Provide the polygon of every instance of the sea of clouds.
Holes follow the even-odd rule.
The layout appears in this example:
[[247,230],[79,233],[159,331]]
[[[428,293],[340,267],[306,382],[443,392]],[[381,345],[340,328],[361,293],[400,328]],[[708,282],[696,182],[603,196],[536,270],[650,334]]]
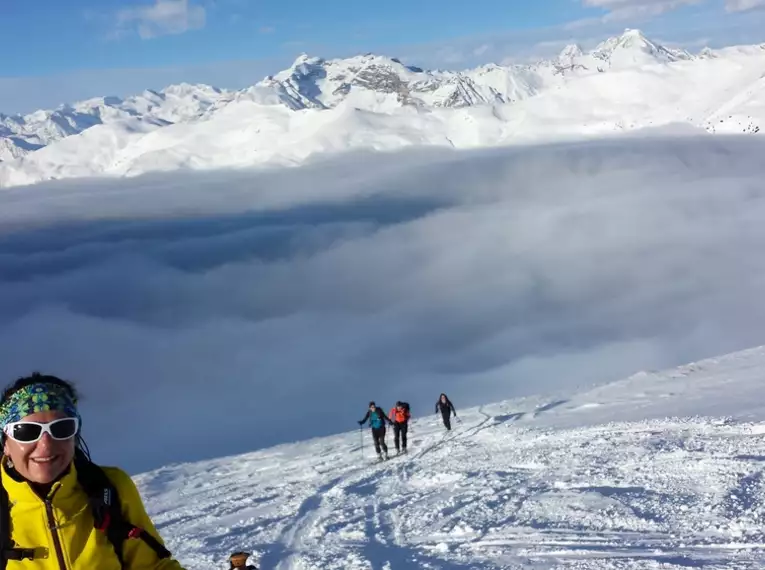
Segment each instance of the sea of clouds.
[[415,417],[432,413],[438,393],[447,392],[458,408],[519,395],[564,390],[765,343],[765,143],[752,138],[638,137],[482,151],[411,150],[388,154],[354,153],[294,168],[252,171],[166,173],[126,179],[73,180],[0,191],[0,377],[5,383],[36,370],[73,379],[83,392],[84,432],[96,459],[137,472],[169,463],[237,453],[272,444],[355,429],[370,399],[387,408],[400,398],[411,402]]

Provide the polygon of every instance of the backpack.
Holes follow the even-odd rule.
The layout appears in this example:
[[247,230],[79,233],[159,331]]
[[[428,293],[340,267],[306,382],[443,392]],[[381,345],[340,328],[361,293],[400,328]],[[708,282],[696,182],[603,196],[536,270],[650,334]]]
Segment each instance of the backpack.
[[[123,552],[123,540],[140,538],[157,553],[160,559],[168,558],[172,555],[155,537],[124,519],[117,490],[101,467],[91,461],[81,450],[77,448],[74,460],[78,478],[78,482],[88,496],[91,509],[94,519],[94,527],[105,534],[112,544],[121,566],[124,567]],[[4,487],[0,484],[0,570],[5,570],[8,560],[35,559],[38,548],[15,548],[10,538],[10,517],[9,498]]]
[[[397,406],[392,409],[396,422],[400,423],[404,423],[408,421],[411,416],[410,411],[409,404],[405,402],[397,402]],[[399,412],[398,408],[399,403],[403,411],[404,412]]]
[[380,408],[376,408],[374,412],[370,414],[370,426],[375,429],[379,429],[385,425],[385,416],[383,410]]

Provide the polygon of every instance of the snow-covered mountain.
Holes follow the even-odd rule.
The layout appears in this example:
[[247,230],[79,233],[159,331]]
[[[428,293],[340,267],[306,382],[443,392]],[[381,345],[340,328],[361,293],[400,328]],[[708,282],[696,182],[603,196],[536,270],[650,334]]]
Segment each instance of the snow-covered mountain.
[[447,434],[429,401],[414,406],[408,454],[375,464],[368,430],[285,445],[245,455],[206,462],[169,466],[135,477],[150,512],[176,557],[190,570],[224,567],[229,553],[246,549],[261,568],[342,570],[383,569],[615,569],[760,568],[765,552],[765,479],[763,475],[765,408],[761,396],[765,346],[660,372],[643,372],[613,384],[567,393],[520,399],[463,411],[455,401],[459,420]]
[[609,68],[620,67],[620,68],[651,64],[658,62],[668,63],[685,60],[691,60],[695,57],[687,51],[665,47],[654,42],[645,37],[639,30],[626,30],[622,36],[608,39],[597,46],[590,56],[602,62]]
[[765,119],[765,45],[701,51],[698,55],[658,45],[636,30],[627,30],[623,35],[605,40],[589,53],[574,45],[566,47],[557,58],[528,65],[487,65],[464,71],[430,71],[403,64],[399,60],[371,54],[333,61],[301,55],[290,68],[237,92],[200,85],[176,85],[124,99],[104,97],[24,116],[0,116],[0,188],[50,179],[98,175],[121,176],[181,168],[247,167],[266,163],[297,164],[316,154],[359,148],[386,150],[411,145],[436,145],[460,148],[518,143],[536,140],[609,134],[640,128],[682,123],[712,133],[759,133]]
[[20,157],[70,136],[78,134],[97,125],[117,123],[132,118],[137,118],[150,124],[161,126],[197,119],[215,103],[225,97],[225,92],[213,87],[202,85],[179,84],[170,86],[160,92],[149,90],[124,100],[116,97],[105,97],[90,99],[50,111],[40,110],[25,116],[8,116],[0,114],[0,161]]
[[407,105],[431,107],[461,107],[507,101],[505,94],[491,86],[477,82],[467,74],[456,72],[434,72],[404,65],[399,60],[371,54],[341,60],[325,60],[304,55],[297,59],[291,68],[265,80],[257,85],[264,87],[270,87],[283,94],[288,105],[293,108],[331,108],[346,100],[357,107],[372,110]]

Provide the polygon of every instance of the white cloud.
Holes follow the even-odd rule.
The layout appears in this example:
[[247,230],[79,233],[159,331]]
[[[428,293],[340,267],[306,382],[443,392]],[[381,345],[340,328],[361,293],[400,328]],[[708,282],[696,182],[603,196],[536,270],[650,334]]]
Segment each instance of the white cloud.
[[533,30],[506,34],[462,38],[438,43],[404,46],[393,52],[388,46],[383,52],[400,58],[409,63],[429,68],[465,68],[492,62],[504,64],[527,63],[556,55],[555,47],[559,46],[558,51],[568,44],[587,38],[574,36],[558,27],[554,29]]
[[609,11],[609,13],[605,18],[606,21],[658,16],[662,14],[679,8],[685,6],[701,4],[705,0],[583,0],[583,4],[588,7],[601,8]]
[[118,29],[122,31],[134,27],[141,38],[148,39],[165,35],[178,34],[204,27],[206,22],[206,12],[204,7],[190,4],[188,0],[156,0],[153,5],[131,7],[120,10],[117,15]]
[[583,43],[569,39],[557,41],[559,40],[544,41],[529,45],[528,47],[521,49],[513,50],[513,54],[500,60],[500,65],[505,65],[526,64],[544,59],[551,59],[558,55],[567,46],[573,43]]
[[602,27],[603,23],[608,17],[602,18],[591,17],[589,18],[583,18],[567,22],[561,26],[564,31],[572,31],[590,28],[597,28]]
[[93,180],[52,183],[0,192],[0,377],[8,380],[34,369],[75,378],[85,394],[85,430],[97,458],[138,469],[172,461],[215,456],[351,428],[365,402],[408,399],[418,414],[427,412],[436,394],[446,390],[460,407],[504,397],[617,378],[643,368],[657,368],[764,342],[765,308],[761,301],[765,281],[764,143],[754,138],[631,139],[469,152],[415,151],[381,155],[366,153],[295,169],[234,173],[161,174],[119,181]]
[[725,6],[727,11],[732,12],[738,12],[750,10],[758,8],[765,8],[765,0],[726,0]]

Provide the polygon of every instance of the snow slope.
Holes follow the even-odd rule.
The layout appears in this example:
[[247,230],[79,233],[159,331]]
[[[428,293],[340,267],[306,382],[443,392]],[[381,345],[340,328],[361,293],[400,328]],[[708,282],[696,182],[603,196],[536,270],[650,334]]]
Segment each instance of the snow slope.
[[[227,553],[244,548],[256,553],[263,569],[434,569],[557,568],[600,569],[759,568],[765,556],[765,406],[761,396],[765,346],[661,372],[645,372],[613,384],[562,394],[510,401],[467,410],[458,410],[461,422],[446,434],[430,403],[414,404],[409,455],[372,465],[369,433],[356,431],[204,463],[170,466],[136,477],[152,515],[172,549],[190,570],[224,567]],[[364,410],[344,410],[351,425]]]
[[402,64],[399,60],[371,54],[334,61],[302,55],[291,67],[242,91],[226,91],[203,85],[175,85],[160,92],[148,91],[130,99],[101,98],[23,117],[0,117],[0,187],[23,185],[50,179],[90,176],[130,176],[158,170],[227,168],[274,164],[296,164],[316,155],[360,148],[386,150],[421,144],[465,148],[614,134],[641,128],[681,124],[708,133],[759,133],[765,118],[765,45],[701,51],[698,55],[658,45],[636,30],[628,30],[622,35],[605,41],[586,54],[577,46],[568,46],[556,59],[525,66],[489,65],[466,71],[430,71]]

